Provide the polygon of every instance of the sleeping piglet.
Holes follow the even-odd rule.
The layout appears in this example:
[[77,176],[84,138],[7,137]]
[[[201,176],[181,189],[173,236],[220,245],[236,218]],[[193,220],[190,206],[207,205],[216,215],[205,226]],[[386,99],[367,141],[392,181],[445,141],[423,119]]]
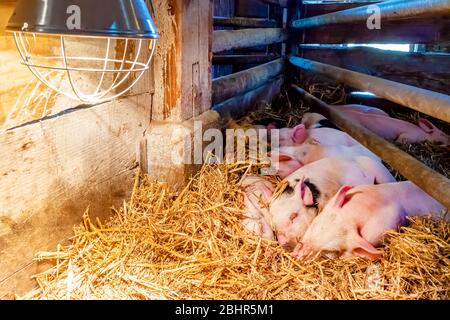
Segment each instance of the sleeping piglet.
[[438,218],[445,208],[411,182],[401,182],[381,185],[366,185],[357,187],[343,186],[325,207],[321,214],[314,220],[306,232],[301,242],[291,255],[302,258],[307,258],[319,253],[329,257],[343,256],[348,257],[356,256],[376,260],[382,256],[382,251],[375,249],[382,244],[384,233],[390,230],[394,230],[405,224],[407,216],[433,215]]
[[379,136],[387,140],[403,143],[417,143],[427,141],[448,145],[450,142],[450,137],[436,127],[428,120],[423,118],[419,118],[418,125],[413,124],[409,122],[383,115],[377,114],[368,114],[363,112],[351,110],[344,110],[343,112],[346,118],[349,120],[360,124]]
[[333,157],[341,157],[349,159],[353,159],[359,156],[365,156],[381,162],[380,158],[363,146],[359,144],[356,144],[352,146],[334,145],[323,145],[315,143],[305,143],[299,146],[282,147],[271,152],[271,156],[272,166],[277,170],[277,174],[283,178],[288,176],[295,171],[305,165],[319,160],[324,158]]
[[325,145],[342,145],[351,146],[359,143],[351,137],[346,133],[335,129],[326,127],[320,128],[306,129],[305,125],[301,124],[293,128],[273,129],[269,127],[270,134],[274,130],[278,130],[279,136],[279,147],[288,146],[293,146],[300,145],[304,143],[313,141]]
[[360,185],[376,183],[387,183],[396,181],[390,173],[380,162],[367,157],[361,156],[351,160],[341,157],[325,158],[302,167],[286,178],[287,186],[282,193],[273,198],[270,204],[270,211],[269,220],[276,232],[279,244],[289,250],[293,250],[315,217],[319,214],[326,204],[335,194],[341,186],[349,184],[354,185]]
[[355,111],[367,114],[375,114],[380,115],[389,116],[386,112],[378,108],[370,106],[354,104],[349,104],[351,105],[336,105],[332,107],[334,107],[340,109],[338,110],[347,111]]
[[[305,113],[302,118],[302,124],[304,124],[307,129],[324,127],[325,126],[332,127],[335,125],[330,125],[329,120],[324,116],[320,114],[316,113]],[[351,104],[353,105],[339,105],[333,106],[341,111],[356,111],[361,112],[367,114],[376,114],[390,117],[387,113],[380,109],[363,105]]]

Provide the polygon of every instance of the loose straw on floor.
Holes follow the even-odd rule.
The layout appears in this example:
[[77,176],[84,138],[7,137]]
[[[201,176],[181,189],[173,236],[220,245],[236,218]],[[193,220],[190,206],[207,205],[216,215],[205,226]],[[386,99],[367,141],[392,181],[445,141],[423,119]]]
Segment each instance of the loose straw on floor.
[[21,298],[30,299],[448,299],[450,295],[450,225],[444,222],[436,222],[426,219],[415,219],[409,227],[389,234],[383,259],[375,263],[360,259],[344,260],[318,260],[310,262],[295,261],[274,242],[262,240],[244,230],[240,222],[243,203],[239,183],[243,173],[249,171],[249,165],[205,166],[184,191],[175,197],[166,185],[142,176],[140,185],[135,188],[132,199],[116,212],[109,222],[102,224],[90,220],[87,212],[82,224],[75,228],[75,236],[69,246],[58,248],[57,252],[40,254],[39,259],[55,261],[54,267],[36,276],[38,288]]

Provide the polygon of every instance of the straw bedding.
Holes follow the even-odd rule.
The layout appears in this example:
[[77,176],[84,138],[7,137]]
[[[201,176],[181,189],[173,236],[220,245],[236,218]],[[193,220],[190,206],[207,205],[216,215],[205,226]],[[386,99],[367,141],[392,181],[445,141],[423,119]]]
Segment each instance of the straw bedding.
[[[257,172],[258,166],[245,163],[227,165],[205,165],[182,192],[174,195],[168,185],[152,180],[146,176],[138,174],[131,198],[104,224],[90,219],[88,210],[81,224],[74,228],[75,235],[67,246],[59,246],[55,252],[41,252],[36,259],[55,262],[52,268],[35,276],[38,287],[21,298],[26,299],[450,299],[450,225],[443,221],[433,221],[427,218],[414,218],[409,226],[387,234],[383,257],[378,263],[357,258],[346,260],[328,260],[320,258],[309,262],[293,260],[277,243],[261,239],[245,231],[240,222],[243,214],[243,199],[240,183],[245,175]],[[254,122],[267,116],[285,121],[287,126],[296,125],[308,107],[301,105],[292,105],[288,93],[283,93],[278,102],[282,107],[275,111],[268,109],[250,115],[239,123]]]
[[416,219],[400,233],[392,232],[387,239],[384,258],[375,263],[360,259],[344,260],[325,260],[320,258],[311,262],[295,261],[275,243],[263,240],[245,231],[239,221],[242,214],[242,195],[238,186],[244,173],[254,171],[250,164],[205,166],[184,191],[177,195],[170,193],[168,186],[145,177],[137,180],[131,199],[104,225],[91,221],[86,213],[83,223],[75,228],[75,234],[69,246],[59,247],[56,252],[40,253],[38,259],[55,261],[54,267],[35,277],[39,287],[22,298],[61,299],[373,299],[448,299],[450,295],[450,225],[444,222],[434,222],[426,218]]

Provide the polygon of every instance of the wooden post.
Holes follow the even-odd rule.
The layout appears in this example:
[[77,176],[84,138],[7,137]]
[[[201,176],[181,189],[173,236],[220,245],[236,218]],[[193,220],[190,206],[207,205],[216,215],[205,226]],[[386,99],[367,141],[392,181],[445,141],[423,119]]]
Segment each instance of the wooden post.
[[160,0],[154,2],[153,6],[155,10],[155,21],[157,26],[165,31],[158,44],[154,65],[155,69],[155,92],[152,103],[152,120],[174,122],[188,120],[210,109],[211,102],[211,77],[203,76],[211,72],[211,58],[210,51],[212,39],[212,3],[208,0],[194,0],[190,1],[174,0],[170,4],[166,1]]
[[206,115],[211,112],[211,62],[212,56],[211,52],[213,24],[213,2],[209,0],[177,0],[171,1],[159,0],[153,2],[155,9],[156,25],[162,24],[164,28],[156,55],[155,63],[156,73],[154,78],[156,91],[153,96],[152,121],[150,125],[150,129],[146,131],[147,147],[148,174],[158,180],[167,182],[175,189],[182,188],[199,166],[174,161],[173,156],[174,149],[186,154],[192,151],[187,147],[194,131],[193,121],[201,121],[205,130],[210,127],[217,126],[216,117]]

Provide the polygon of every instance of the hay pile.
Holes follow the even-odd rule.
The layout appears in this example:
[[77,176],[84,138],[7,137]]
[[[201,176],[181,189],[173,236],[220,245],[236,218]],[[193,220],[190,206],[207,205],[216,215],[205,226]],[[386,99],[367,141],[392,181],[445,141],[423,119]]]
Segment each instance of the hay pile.
[[[413,144],[403,144],[397,143],[397,146],[439,173],[450,179],[450,146],[442,146],[442,145],[426,141],[424,142]],[[400,112],[391,110],[391,116],[417,124],[420,117],[426,118],[447,134],[450,134],[450,125],[440,120],[431,118],[418,112]]]
[[437,144],[429,142],[421,142],[423,143],[411,144],[397,144],[399,148],[400,148],[416,158],[432,169],[450,179],[450,147]]
[[[56,252],[39,253],[37,260],[54,261],[54,267],[34,277],[39,287],[20,298],[25,299],[418,299],[450,299],[450,225],[445,222],[437,222],[424,218],[417,218],[399,232],[389,232],[384,249],[384,259],[375,263],[361,259],[341,260],[327,260],[319,258],[311,262],[295,261],[275,242],[262,240],[244,230],[240,223],[243,212],[243,201],[239,183],[246,174],[257,172],[257,167],[243,163],[230,165],[205,165],[181,194],[171,194],[169,186],[138,175],[131,199],[105,224],[91,221],[87,212],[81,225],[77,226],[70,245],[57,248]],[[288,91],[283,91],[273,105],[250,114],[232,125],[242,126],[260,123],[269,118],[281,121],[289,128],[301,122],[302,114],[309,111],[309,106],[293,99]],[[448,175],[448,153],[439,149],[422,153],[422,145],[400,146],[413,154],[423,155],[420,159],[437,170]],[[345,88],[316,83],[309,86],[309,91],[330,103],[345,100]]]
[[28,299],[446,299],[450,298],[450,224],[418,218],[400,233],[392,232],[386,244],[384,259],[375,263],[359,259],[345,260],[317,260],[310,262],[295,261],[275,243],[263,240],[245,231],[239,221],[242,214],[242,196],[239,190],[239,183],[245,173],[252,172],[255,168],[246,164],[205,166],[184,191],[177,195],[171,193],[167,185],[142,177],[137,180],[131,199],[118,210],[108,223],[93,222],[85,215],[83,223],[75,228],[75,235],[68,246],[58,247],[56,252],[41,253],[38,259],[55,261],[54,267],[36,276],[38,288],[21,298]]

